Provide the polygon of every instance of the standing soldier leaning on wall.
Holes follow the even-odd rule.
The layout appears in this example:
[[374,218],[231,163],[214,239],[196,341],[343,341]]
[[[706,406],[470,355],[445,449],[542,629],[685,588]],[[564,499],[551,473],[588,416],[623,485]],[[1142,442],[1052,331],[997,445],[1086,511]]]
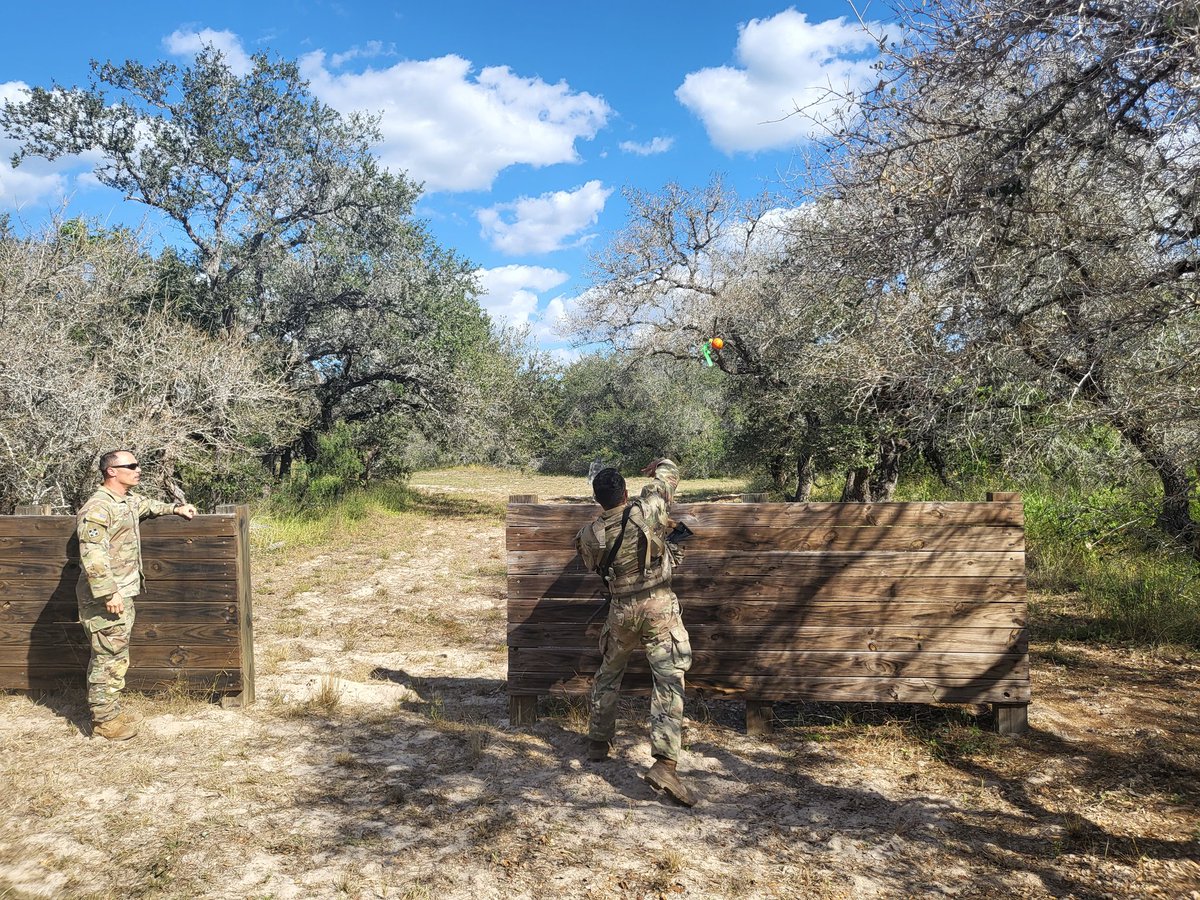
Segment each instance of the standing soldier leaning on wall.
[[79,510],[77,530],[82,567],[76,591],[81,620],[90,640],[91,654],[87,675],[88,701],[93,723],[93,734],[112,740],[124,740],[136,736],[141,716],[121,709],[120,697],[129,663],[129,643],[135,617],[134,597],[141,592],[143,581],[139,522],[144,518],[175,514],[190,520],[197,512],[191,504],[169,504],[147,498],[130,490],[141,482],[140,466],[132,452],[118,449],[101,455],[98,468],[104,481]]
[[683,718],[684,673],[691,667],[692,655],[689,636],[683,624],[678,601],[671,588],[672,556],[664,538],[669,530],[667,511],[679,482],[679,470],[671,460],[663,458],[650,464],[641,473],[655,478],[630,502],[624,479],[616,469],[603,469],[593,479],[593,493],[605,512],[576,535],[576,546],[587,568],[598,573],[604,581],[610,605],[600,642],[603,658],[593,686],[589,728],[589,758],[595,762],[607,759],[613,738],[621,680],[631,653],[643,646],[654,678],[650,712],[652,753],[656,761],[646,775],[646,781],[688,807],[697,800],[677,776],[676,767],[680,753]]

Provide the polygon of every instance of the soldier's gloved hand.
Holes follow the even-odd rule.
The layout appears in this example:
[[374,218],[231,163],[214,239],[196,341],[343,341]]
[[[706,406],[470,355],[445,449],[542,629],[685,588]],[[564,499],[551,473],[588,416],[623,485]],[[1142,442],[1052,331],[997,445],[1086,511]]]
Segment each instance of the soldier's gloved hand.
[[190,520],[197,514],[197,510],[195,506],[191,504],[182,504],[176,506],[174,509],[174,514],[184,518]]
[[108,599],[105,604],[105,608],[110,614],[119,615],[123,614],[124,608],[124,604],[123,599],[119,593],[114,593]]

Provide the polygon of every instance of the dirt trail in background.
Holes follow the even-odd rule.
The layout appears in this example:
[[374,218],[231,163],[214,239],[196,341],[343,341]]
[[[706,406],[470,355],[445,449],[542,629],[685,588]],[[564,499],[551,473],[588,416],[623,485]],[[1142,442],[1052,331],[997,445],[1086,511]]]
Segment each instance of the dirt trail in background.
[[147,718],[143,736],[127,745],[104,744],[81,735],[82,692],[51,695],[38,704],[16,695],[0,697],[0,776],[6,802],[0,829],[0,898],[118,896],[444,898],[899,897],[931,893],[953,896],[1200,897],[1200,728],[1195,661],[1034,641],[1031,734],[1002,740],[961,708],[778,705],[785,726],[769,739],[749,739],[741,730],[741,704],[689,702],[683,773],[705,799],[693,810],[678,809],[640,779],[650,760],[643,701],[629,702],[619,726],[616,759],[600,766],[583,760],[583,711],[561,703],[529,730],[507,726],[503,528],[499,503],[507,493],[568,494],[579,485],[529,477],[498,485],[485,471],[424,475],[428,499],[411,512],[383,515],[318,551],[262,553],[255,560],[259,704],[241,713],[177,695],[131,701]]

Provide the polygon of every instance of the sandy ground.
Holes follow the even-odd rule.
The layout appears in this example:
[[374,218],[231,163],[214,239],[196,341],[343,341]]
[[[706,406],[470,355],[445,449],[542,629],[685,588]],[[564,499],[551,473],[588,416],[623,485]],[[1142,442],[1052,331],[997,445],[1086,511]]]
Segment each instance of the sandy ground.
[[[275,546],[254,556],[258,704],[236,711],[178,693],[130,699],[147,718],[142,736],[124,745],[87,738],[82,692],[0,696],[0,897],[426,898],[947,897],[1200,897],[1200,664],[1195,658],[1068,644],[1035,629],[1031,733],[1014,739],[990,734],[986,717],[960,707],[778,705],[782,726],[768,739],[747,738],[737,702],[689,702],[682,771],[705,799],[685,810],[652,791],[641,778],[650,761],[643,701],[629,700],[620,723],[615,760],[597,766],[583,758],[585,713],[567,701],[544,704],[540,723],[520,730],[507,725],[502,501],[509,492],[570,497],[579,482],[472,472],[424,473],[415,480],[427,499],[405,513],[379,514],[316,550]],[[1043,609],[1068,609],[1071,598],[1040,598]]]

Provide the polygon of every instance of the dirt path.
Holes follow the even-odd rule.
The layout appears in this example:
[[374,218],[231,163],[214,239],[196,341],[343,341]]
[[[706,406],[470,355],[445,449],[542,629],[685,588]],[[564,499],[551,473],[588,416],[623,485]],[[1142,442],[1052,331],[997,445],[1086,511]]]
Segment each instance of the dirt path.
[[480,475],[426,478],[429,499],[407,513],[383,514],[314,553],[281,548],[255,558],[259,704],[234,712],[183,695],[132,700],[148,718],[143,736],[127,745],[106,745],[82,736],[82,695],[0,696],[0,780],[5,801],[0,830],[0,898],[96,896],[449,898],[570,897],[900,897],[931,893],[954,896],[1200,897],[1200,720],[1196,661],[1035,641],[1032,731],[1026,737],[1000,740],[967,712],[956,708],[780,705],[786,726],[766,741],[745,737],[736,703],[689,703],[683,770],[705,798],[693,811],[677,808],[653,793],[640,778],[650,760],[643,702],[630,701],[619,725],[616,760],[597,766],[582,759],[584,712],[561,703],[530,730],[507,726],[503,535],[499,501],[508,492],[564,494],[563,486],[533,479],[479,487]]

